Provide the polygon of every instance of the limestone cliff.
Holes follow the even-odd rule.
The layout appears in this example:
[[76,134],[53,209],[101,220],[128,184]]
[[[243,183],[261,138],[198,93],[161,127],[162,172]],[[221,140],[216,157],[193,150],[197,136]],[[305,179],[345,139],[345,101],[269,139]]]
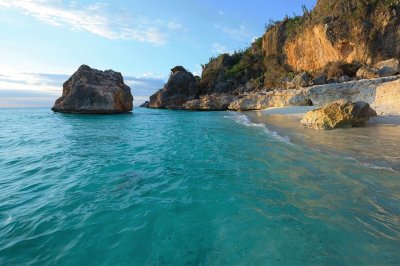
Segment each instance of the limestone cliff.
[[[239,94],[256,90],[265,89],[273,90],[279,88],[286,88],[287,82],[292,80],[295,75],[302,72],[309,72],[315,77],[326,75],[328,83],[338,82],[343,75],[355,79],[357,70],[363,66],[371,66],[382,60],[400,57],[400,0],[318,0],[315,8],[311,11],[304,9],[304,15],[290,18],[286,17],[283,21],[270,23],[266,28],[265,34],[248,48],[230,55],[226,54],[211,59],[209,63],[203,65],[203,73],[201,81],[201,94],[224,93]],[[355,69],[355,71],[346,71],[342,68]],[[321,79],[313,84],[319,84]]]
[[272,27],[263,35],[263,50],[266,57],[274,56],[279,59],[278,63],[286,65],[294,71],[317,71],[331,62],[342,61],[350,63],[355,62],[366,64],[372,64],[387,58],[400,58],[400,0],[385,0],[381,1],[373,0],[318,0],[317,4],[313,11],[306,12],[302,17],[288,18]]
[[[368,91],[368,84],[374,84],[386,80],[364,81],[362,80],[400,75],[400,0],[318,0],[313,10],[304,9],[303,15],[269,23],[263,36],[255,40],[249,48],[230,54],[224,54],[211,58],[209,62],[203,65],[201,78],[183,85],[176,89],[168,85],[150,98],[150,108],[181,107],[193,110],[213,110],[217,109],[246,110],[260,109],[273,106],[320,104],[328,99],[337,100],[358,97],[370,103],[375,102],[363,93]],[[396,94],[398,89],[382,90],[382,101],[388,100],[388,95]],[[352,97],[347,90],[353,91],[359,88],[362,93],[354,92],[357,96]],[[315,95],[312,90],[318,90]],[[197,86],[190,86],[193,82]],[[318,93],[322,89],[327,91]]]

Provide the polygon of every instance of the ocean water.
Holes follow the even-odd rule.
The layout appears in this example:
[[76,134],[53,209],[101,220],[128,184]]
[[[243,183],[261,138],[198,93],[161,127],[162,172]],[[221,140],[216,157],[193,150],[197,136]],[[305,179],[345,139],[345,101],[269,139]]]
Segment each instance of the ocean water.
[[266,125],[254,123],[243,114],[227,112],[186,112],[159,110],[137,109],[131,114],[109,116],[56,114],[45,108],[30,109],[0,109],[0,265],[400,265],[400,171],[387,167],[371,167],[363,161],[311,148],[272,130]]

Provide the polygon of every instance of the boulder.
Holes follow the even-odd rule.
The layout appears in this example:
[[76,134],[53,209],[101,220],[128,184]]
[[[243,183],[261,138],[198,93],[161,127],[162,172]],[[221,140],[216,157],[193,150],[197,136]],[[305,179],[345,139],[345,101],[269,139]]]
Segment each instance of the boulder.
[[150,97],[149,108],[159,108],[164,109],[168,106],[182,106],[186,102],[197,98],[199,91],[198,85],[196,80],[192,73],[186,71],[183,67],[177,66],[172,69],[171,74],[168,81],[162,90],[160,90]]
[[315,85],[322,85],[327,83],[328,81],[328,79],[326,75],[319,75],[317,76],[312,80],[312,84]]
[[358,70],[356,74],[357,78],[366,79],[371,79],[379,77],[378,70],[372,67],[367,66],[363,66]]
[[322,107],[311,111],[306,114],[300,123],[305,126],[312,128],[330,130],[340,128],[361,127],[367,125],[366,124],[372,116],[376,116],[376,112],[372,109],[368,103],[363,101],[353,102],[345,100],[341,100],[329,103]]
[[52,109],[54,112],[75,113],[102,114],[108,114],[129,112],[132,111],[133,105],[133,99],[130,87],[125,85],[121,73],[110,70],[102,71],[93,69],[86,65],[82,65],[63,85],[63,93],[61,97],[57,99]]
[[288,89],[299,88],[308,87],[310,84],[310,76],[306,71],[295,76],[292,81],[287,83],[287,87]]
[[189,101],[184,104],[184,108],[188,110],[212,111],[220,111],[227,110],[230,104],[238,98],[239,97],[231,95],[223,94],[210,94],[212,95],[207,95],[200,97],[200,99]]
[[229,110],[240,111],[260,110],[265,109],[268,107],[269,99],[268,95],[264,94],[253,94],[255,95],[251,95],[244,97],[240,98],[232,102],[229,106]]
[[398,59],[395,59],[393,58],[388,60],[382,61],[376,64],[375,68],[378,70],[378,74],[380,77],[384,77],[391,76],[398,74],[400,71],[400,63]]

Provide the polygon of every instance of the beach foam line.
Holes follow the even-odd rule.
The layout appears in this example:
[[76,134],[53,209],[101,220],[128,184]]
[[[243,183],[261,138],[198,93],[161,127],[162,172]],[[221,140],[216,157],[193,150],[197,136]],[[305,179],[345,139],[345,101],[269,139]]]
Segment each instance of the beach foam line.
[[293,145],[293,144],[288,136],[282,136],[278,134],[278,133],[274,131],[269,129],[264,123],[255,123],[251,122],[249,118],[246,115],[242,114],[236,113],[233,115],[225,116],[225,118],[232,119],[237,123],[244,126],[249,127],[261,128],[268,135],[272,137],[276,140],[284,142],[288,144]]

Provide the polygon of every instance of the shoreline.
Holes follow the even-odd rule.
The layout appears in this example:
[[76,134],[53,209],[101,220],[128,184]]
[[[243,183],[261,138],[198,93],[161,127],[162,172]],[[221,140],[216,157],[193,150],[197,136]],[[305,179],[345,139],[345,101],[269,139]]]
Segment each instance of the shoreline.
[[[259,111],[243,112],[242,114],[246,116],[251,123],[264,125],[270,131],[274,132],[284,139],[289,139],[291,144],[298,145],[303,147],[312,149],[343,157],[351,158],[364,164],[376,167],[377,168],[390,169],[394,171],[400,171],[400,155],[397,147],[400,146],[400,114],[394,113],[389,113],[372,118],[366,126],[361,128],[338,129],[330,131],[312,129],[301,126],[300,121],[306,112],[316,107],[308,107],[296,106],[294,107],[277,107],[269,108]],[[392,111],[398,107],[393,106]]]

